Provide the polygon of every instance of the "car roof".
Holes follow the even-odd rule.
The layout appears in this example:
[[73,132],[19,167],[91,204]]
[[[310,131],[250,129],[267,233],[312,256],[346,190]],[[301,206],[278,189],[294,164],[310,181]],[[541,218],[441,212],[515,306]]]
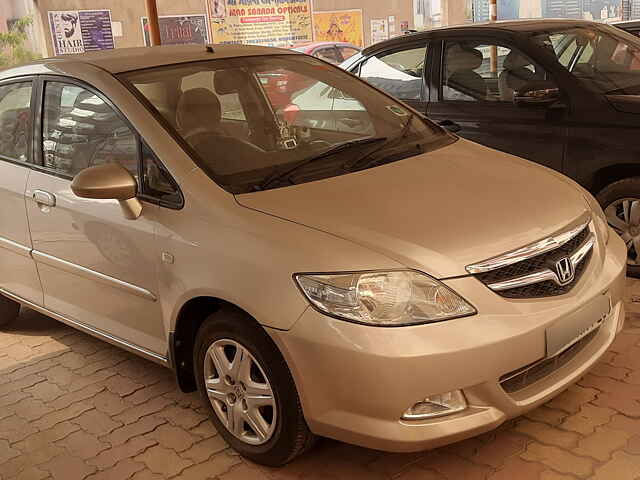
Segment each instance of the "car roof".
[[424,39],[426,40],[435,35],[483,30],[489,32],[533,32],[550,29],[555,29],[559,28],[592,25],[600,25],[598,23],[586,20],[570,19],[528,19],[526,20],[510,20],[441,27],[423,31],[410,33],[393,38],[367,47],[363,52],[364,56],[376,50],[403,44],[410,41],[414,41]]
[[612,23],[611,25],[624,29],[627,28],[640,27],[640,20],[636,19],[637,20],[629,20]]
[[38,60],[23,66],[3,71],[0,77],[11,77],[13,72],[22,75],[41,73],[43,67],[51,68],[64,63],[85,64],[92,65],[114,74],[128,71],[197,61],[283,54],[300,54],[292,50],[267,47],[243,45],[221,45],[215,44],[210,46],[200,45],[176,45],[145,47],[122,48],[83,53],[84,54],[64,55]]

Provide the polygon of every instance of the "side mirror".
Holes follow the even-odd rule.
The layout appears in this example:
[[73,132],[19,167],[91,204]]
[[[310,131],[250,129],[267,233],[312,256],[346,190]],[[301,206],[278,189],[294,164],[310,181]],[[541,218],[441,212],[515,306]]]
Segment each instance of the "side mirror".
[[556,84],[550,81],[539,81],[535,82],[530,82],[516,92],[514,94],[514,103],[521,106],[536,105],[543,106],[552,104],[559,100],[561,95],[560,90]]
[[96,199],[110,199],[119,201],[125,217],[133,220],[138,218],[142,212],[142,205],[136,197],[138,186],[136,180],[129,171],[119,164],[115,163],[109,163],[84,169],[75,176],[71,184],[71,189],[75,195],[81,198]]

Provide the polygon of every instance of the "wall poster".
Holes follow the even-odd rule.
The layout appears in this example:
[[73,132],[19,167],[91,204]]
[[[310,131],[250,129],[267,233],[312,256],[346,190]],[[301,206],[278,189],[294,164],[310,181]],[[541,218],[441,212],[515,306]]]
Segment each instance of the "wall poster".
[[[209,34],[207,24],[206,15],[202,14],[196,14],[192,15],[159,16],[159,25],[161,41],[161,45],[196,44],[202,44],[209,43]],[[150,35],[147,17],[141,17],[141,23],[143,31],[144,41],[145,46],[150,45]]]
[[357,46],[364,47],[363,13],[361,9],[355,9],[351,10],[313,12],[314,41],[341,42],[350,43]]
[[69,10],[67,11],[49,11],[48,15],[55,55],[82,53],[89,51],[111,49],[115,48],[111,24],[111,15],[110,10]]

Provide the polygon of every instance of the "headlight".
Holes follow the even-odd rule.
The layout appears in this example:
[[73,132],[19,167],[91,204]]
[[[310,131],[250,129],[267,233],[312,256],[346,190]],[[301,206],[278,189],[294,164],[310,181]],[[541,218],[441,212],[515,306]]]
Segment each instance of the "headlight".
[[596,231],[603,245],[608,244],[610,231],[607,218],[601,207],[595,198],[589,193],[586,190],[583,195],[591,211]]
[[413,271],[391,271],[387,272],[371,272],[336,274],[299,274],[294,277],[307,299],[321,312],[349,321],[378,326],[398,326],[436,322],[476,314],[476,309],[444,284],[426,275]]

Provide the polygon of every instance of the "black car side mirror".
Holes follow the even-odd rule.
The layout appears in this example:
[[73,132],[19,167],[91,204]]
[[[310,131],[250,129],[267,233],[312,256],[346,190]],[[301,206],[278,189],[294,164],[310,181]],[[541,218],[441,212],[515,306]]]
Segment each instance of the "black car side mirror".
[[525,86],[514,93],[514,104],[521,106],[537,105],[542,106],[551,105],[560,99],[560,90],[556,84],[550,81],[538,81],[527,83]]

